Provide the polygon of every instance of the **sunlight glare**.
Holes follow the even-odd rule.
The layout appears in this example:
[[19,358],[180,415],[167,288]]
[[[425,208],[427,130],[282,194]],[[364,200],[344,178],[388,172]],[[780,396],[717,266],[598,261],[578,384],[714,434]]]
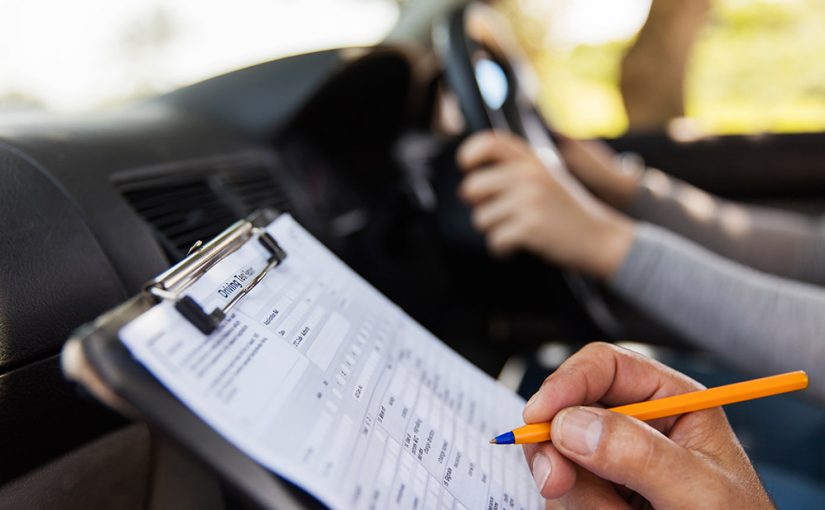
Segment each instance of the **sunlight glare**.
[[624,41],[634,36],[643,25],[649,12],[652,0],[519,0],[519,6],[526,14],[534,18],[544,20],[549,26],[547,43],[551,45],[571,47],[582,44],[589,45],[597,45],[615,41]]
[[220,2],[215,0],[76,0],[69,2],[42,0],[11,0],[3,2],[0,23],[0,109],[9,110],[9,103],[17,103],[19,109],[43,108],[61,111],[84,111],[119,103],[130,98],[155,94],[235,69],[287,55],[333,47],[371,45],[381,40],[398,18],[398,5],[388,0],[240,0],[236,2]]

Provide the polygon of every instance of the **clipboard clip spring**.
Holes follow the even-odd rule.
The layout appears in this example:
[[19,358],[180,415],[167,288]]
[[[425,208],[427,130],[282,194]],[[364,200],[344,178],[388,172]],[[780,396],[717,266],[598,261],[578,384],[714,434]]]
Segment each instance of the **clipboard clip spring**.
[[[147,283],[143,290],[159,300],[168,300],[174,302],[175,309],[201,332],[206,335],[213,333],[220,325],[230,310],[245,296],[262,281],[267,274],[286,259],[287,254],[272,236],[262,229],[255,226],[248,220],[243,220],[236,223],[210,242],[192,251],[190,255],[155,279]],[[253,237],[269,252],[267,264],[252,280],[247,283],[223,306],[208,312],[189,295],[184,295],[184,291],[219,262],[237,250]]]

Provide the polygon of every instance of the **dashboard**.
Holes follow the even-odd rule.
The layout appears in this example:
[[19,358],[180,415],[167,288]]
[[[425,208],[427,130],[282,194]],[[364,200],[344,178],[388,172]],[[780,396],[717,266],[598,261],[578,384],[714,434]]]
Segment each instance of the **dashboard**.
[[412,112],[413,62],[402,50],[380,49],[331,51],[267,63],[201,83],[116,112],[74,118],[43,116],[7,119],[0,126],[0,215],[3,219],[0,253],[0,416],[0,475],[4,482],[123,422],[114,414],[77,394],[61,377],[57,354],[71,331],[140,291],[142,284],[185,255],[195,240],[206,240],[239,218],[263,207],[291,213],[327,243],[345,251],[346,239],[369,227],[378,191],[395,180],[396,168],[390,155],[391,142],[402,130],[417,128],[418,120]]
[[57,354],[72,331],[139,292],[143,284],[181,258],[198,240],[207,240],[241,217],[263,207],[289,213],[376,287],[479,366],[493,374],[520,344],[504,341],[515,335],[528,344],[556,336],[581,337],[591,332],[559,331],[558,315],[579,326],[588,322],[555,274],[530,259],[492,266],[479,237],[456,235],[469,220],[454,196],[459,176],[453,161],[457,139],[432,130],[441,72],[431,56],[396,46],[328,51],[279,60],[237,71],[113,112],[71,118],[43,115],[5,119],[0,126],[0,216],[4,222],[0,239],[0,421],[0,478],[4,483],[124,424],[124,419],[79,393],[62,378]]

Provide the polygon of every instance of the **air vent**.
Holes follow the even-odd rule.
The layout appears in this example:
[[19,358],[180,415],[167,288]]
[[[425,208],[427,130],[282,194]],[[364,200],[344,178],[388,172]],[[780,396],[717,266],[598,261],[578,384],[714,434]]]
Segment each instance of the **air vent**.
[[123,195],[140,215],[154,228],[157,237],[172,261],[180,260],[197,241],[210,239],[234,222],[261,208],[270,208],[279,211],[290,211],[289,200],[284,189],[276,176],[273,160],[266,158],[246,158],[228,159],[203,163],[175,165],[149,171],[132,172],[127,176],[123,176],[115,183]]

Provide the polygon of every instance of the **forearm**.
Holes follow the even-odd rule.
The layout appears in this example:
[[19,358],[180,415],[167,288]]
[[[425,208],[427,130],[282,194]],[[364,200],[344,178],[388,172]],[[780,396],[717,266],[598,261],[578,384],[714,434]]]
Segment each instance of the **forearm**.
[[[820,372],[825,360],[825,289],[762,273],[725,259],[693,243],[652,225],[642,223],[637,227],[634,242],[623,264],[609,282],[620,294],[691,341],[751,371],[766,373],[804,369],[812,374]],[[812,377],[812,391],[825,400],[825,380]]]
[[785,277],[825,285],[825,225],[808,217],[783,211],[738,205],[720,199],[656,170],[649,170],[626,210],[632,217],[659,225],[690,239],[716,253],[759,270]]

